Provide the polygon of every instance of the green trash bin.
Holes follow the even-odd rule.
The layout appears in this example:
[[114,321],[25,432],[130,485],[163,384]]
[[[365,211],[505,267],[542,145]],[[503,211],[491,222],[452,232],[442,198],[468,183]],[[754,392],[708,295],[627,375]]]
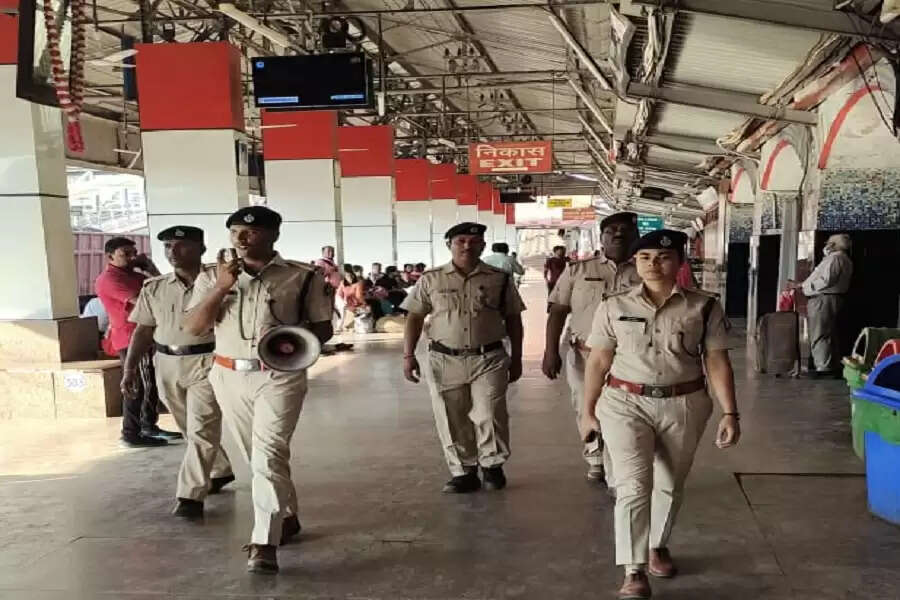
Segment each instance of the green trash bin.
[[865,383],[865,374],[863,370],[863,366],[852,360],[845,360],[843,374],[850,391],[851,406],[851,424],[852,444],[855,454],[862,460],[864,460],[864,421],[862,417],[864,411],[859,409],[860,400],[854,397],[854,392],[862,388]]
[[855,454],[863,461],[865,457],[864,450],[864,424],[859,415],[859,401],[853,397],[854,392],[864,386],[866,377],[872,369],[876,357],[881,348],[887,340],[900,337],[900,329],[871,327],[866,327],[861,331],[854,344],[851,356],[843,359],[844,368],[843,375],[849,387],[851,406],[851,421],[852,443]]

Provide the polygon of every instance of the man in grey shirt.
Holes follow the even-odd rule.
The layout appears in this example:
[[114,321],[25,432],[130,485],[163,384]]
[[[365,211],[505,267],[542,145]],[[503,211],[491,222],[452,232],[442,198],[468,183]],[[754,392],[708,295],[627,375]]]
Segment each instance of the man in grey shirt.
[[852,245],[849,235],[844,234],[831,235],[826,244],[824,258],[808,278],[801,284],[795,285],[809,298],[808,307],[809,336],[815,371],[808,374],[814,378],[839,375],[839,330],[840,315],[846,302],[846,295],[849,290],[853,272],[853,264],[849,256]]

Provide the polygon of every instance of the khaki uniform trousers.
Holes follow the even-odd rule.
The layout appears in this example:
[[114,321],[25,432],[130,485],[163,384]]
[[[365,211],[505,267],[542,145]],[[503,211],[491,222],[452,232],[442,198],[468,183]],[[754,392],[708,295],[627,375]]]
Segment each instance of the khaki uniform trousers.
[[156,383],[160,399],[174,418],[177,427],[186,439],[185,453],[178,475],[176,497],[203,501],[208,491],[211,477],[221,477],[231,475],[232,471],[227,455],[221,447],[222,417],[219,405],[208,379],[208,375],[212,362],[212,355],[171,356],[155,352]]
[[[586,360],[585,355],[575,347],[569,345],[566,354],[565,364],[566,370],[566,377],[570,390],[570,397],[576,416],[576,428],[580,420],[582,411]],[[614,487],[613,468],[608,450],[602,442],[602,439],[598,437],[595,441],[583,444],[583,457],[590,466],[603,466],[608,487]]]
[[283,519],[287,516],[297,514],[297,495],[291,478],[290,459],[290,443],[297,424],[307,389],[306,373],[284,373],[272,371],[241,372],[228,369],[216,364],[210,372],[210,380],[222,407],[225,423],[235,436],[244,460],[249,464],[252,477],[252,496],[254,508],[254,526],[251,538],[253,544],[276,546],[280,543]]
[[508,354],[501,348],[484,355],[466,356],[452,356],[430,351],[428,367],[425,371],[431,396],[436,426],[450,472],[454,476],[461,476],[480,466],[488,468],[502,466],[510,455],[509,440],[509,419],[506,402],[510,361]]
[[811,350],[816,370],[821,371],[828,371],[837,369],[840,350],[839,329],[840,314],[845,302],[845,297],[836,295],[819,295],[809,299],[807,309]]
[[712,400],[704,389],[682,397],[656,398],[641,396],[605,386],[595,413],[601,425],[616,477],[615,533],[616,539],[616,562],[620,565],[646,565],[649,561],[649,549],[666,547],[682,500],[684,484],[691,467],[695,452],[712,411]]

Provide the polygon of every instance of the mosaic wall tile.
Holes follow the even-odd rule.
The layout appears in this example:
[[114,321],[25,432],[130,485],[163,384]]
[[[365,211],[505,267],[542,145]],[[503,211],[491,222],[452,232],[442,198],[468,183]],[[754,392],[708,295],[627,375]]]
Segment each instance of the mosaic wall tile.
[[831,169],[824,172],[821,181],[821,194],[818,213],[818,229],[830,231],[841,230],[862,230],[895,229],[900,228],[900,169]]
[[754,217],[753,205],[730,205],[728,213],[729,221],[729,243],[749,242],[750,238],[753,233]]

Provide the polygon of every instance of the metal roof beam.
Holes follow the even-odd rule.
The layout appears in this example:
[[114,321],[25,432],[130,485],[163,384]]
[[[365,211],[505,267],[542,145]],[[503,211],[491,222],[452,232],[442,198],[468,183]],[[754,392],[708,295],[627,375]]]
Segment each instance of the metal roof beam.
[[[414,95],[431,94],[440,95],[464,92],[480,92],[481,90],[504,89],[534,85],[551,85],[555,83],[563,83],[565,79],[542,79],[538,80],[529,80],[484,84],[480,84],[472,86],[462,86],[423,88],[394,89],[385,91],[386,95]],[[521,108],[517,107],[508,112],[518,112]]]
[[635,82],[630,82],[627,89],[627,96],[651,99],[682,105],[743,115],[755,118],[805,125],[817,125],[817,115],[812,112],[760,104],[754,95],[696,86],[657,87]]
[[[630,4],[636,7],[656,7],[664,9],[782,26],[819,32],[824,32],[848,36],[873,38],[885,41],[896,41],[896,33],[892,34],[890,28],[885,32],[853,13],[833,10],[822,10],[785,3],[776,3],[754,0],[630,0]],[[623,9],[628,11],[624,4]]]
[[721,148],[713,141],[702,138],[679,136],[675,135],[655,134],[656,135],[635,136],[634,141],[641,144],[646,144],[658,146],[673,150],[708,155],[719,155],[726,154],[726,151]]

